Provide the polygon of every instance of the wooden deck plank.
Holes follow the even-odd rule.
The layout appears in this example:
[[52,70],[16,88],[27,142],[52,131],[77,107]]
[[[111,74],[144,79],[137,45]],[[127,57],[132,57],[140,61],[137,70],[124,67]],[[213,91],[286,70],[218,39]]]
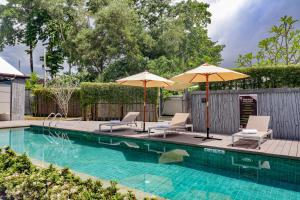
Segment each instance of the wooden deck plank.
[[266,140],[262,145],[261,143],[261,147],[260,151],[265,152],[269,149],[272,144],[273,144],[274,140]]
[[291,148],[292,142],[293,141],[289,140],[287,141],[286,141],[284,146],[281,152],[279,153],[282,155],[289,155],[289,153]]
[[271,145],[265,152],[268,153],[273,153],[275,150],[279,142],[279,140],[272,140],[273,143]]
[[300,157],[300,140],[298,143],[297,153],[297,157]]
[[273,151],[272,153],[271,151],[271,153],[279,155],[281,155],[281,151],[282,151],[286,142],[285,140],[279,140],[278,144],[277,145]]
[[279,142],[276,140],[271,140],[270,143],[271,141],[271,145],[269,145],[265,152],[266,152],[271,148],[273,147],[271,146],[275,145],[273,144]]
[[298,143],[300,142],[296,141],[292,141],[291,148],[290,149],[289,156],[291,156],[296,157],[297,155]]

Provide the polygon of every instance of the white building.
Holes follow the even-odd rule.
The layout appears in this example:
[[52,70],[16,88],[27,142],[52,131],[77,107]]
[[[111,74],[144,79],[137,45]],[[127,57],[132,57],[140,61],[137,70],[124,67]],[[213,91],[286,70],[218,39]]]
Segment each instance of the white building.
[[20,120],[24,119],[25,96],[25,82],[26,76],[0,57],[0,120]]

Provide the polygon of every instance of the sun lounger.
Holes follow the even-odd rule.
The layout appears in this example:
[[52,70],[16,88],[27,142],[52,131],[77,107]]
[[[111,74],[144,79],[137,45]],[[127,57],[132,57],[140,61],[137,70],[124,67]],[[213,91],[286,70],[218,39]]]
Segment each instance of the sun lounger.
[[110,132],[112,132],[112,128],[113,126],[132,125],[132,124],[136,126],[137,126],[136,120],[137,116],[141,113],[137,112],[128,112],[126,116],[120,121],[121,120],[112,120],[109,122],[100,124],[99,127],[99,131],[101,131],[101,127],[104,126],[109,126],[110,128]]
[[234,146],[234,139],[236,138],[240,138],[252,140],[257,140],[259,149],[262,142],[265,137],[270,136],[270,139],[274,138],[273,137],[273,133],[271,129],[268,129],[270,118],[270,116],[250,116],[247,124],[246,129],[244,129],[239,132],[232,135],[232,146]]
[[176,113],[172,119],[170,124],[164,125],[160,125],[148,128],[148,134],[150,137],[151,130],[163,130],[164,138],[166,138],[166,134],[171,131],[176,131],[178,129],[186,129],[186,123],[189,116],[189,113]]

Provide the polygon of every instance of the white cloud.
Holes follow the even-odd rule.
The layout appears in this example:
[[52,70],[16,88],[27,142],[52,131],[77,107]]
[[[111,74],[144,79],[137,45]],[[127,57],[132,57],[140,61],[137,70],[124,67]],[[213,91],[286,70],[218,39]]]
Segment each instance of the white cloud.
[[[243,19],[247,18],[246,11],[245,16],[243,14],[245,10],[249,10],[253,5],[258,3],[260,1],[258,0],[251,1],[247,0],[221,0],[210,3],[210,7],[209,10],[212,14],[211,20],[212,22],[208,27],[208,34],[214,41],[218,41],[219,44],[224,44],[225,48],[222,53],[222,56],[225,62],[222,63],[222,66],[230,65],[233,65],[233,60],[236,55],[233,55],[235,51],[232,51],[232,49],[237,49],[237,48],[232,41],[236,39],[235,35],[240,33],[233,32],[236,31],[243,32],[243,27],[242,23],[244,23]],[[240,27],[241,29],[239,30],[235,27]],[[227,61],[230,60],[230,62]]]
[[2,5],[7,3],[7,1],[5,0],[0,0],[0,6],[2,3]]
[[208,32],[210,37],[215,38],[220,40],[220,43],[222,40],[222,36],[231,26],[235,26],[233,22],[238,23],[240,22],[236,19],[241,16],[240,15],[241,11],[246,8],[254,2],[255,1],[243,0],[216,0],[218,1],[213,1],[210,4],[209,10],[212,14],[211,20],[212,22],[208,27]]
[[[210,3],[210,7],[209,9],[212,14],[212,22],[208,27],[208,33],[212,40],[217,41],[221,44],[227,45],[221,54],[224,60],[221,65],[224,67],[234,67],[234,62],[239,54],[244,54],[250,52],[256,52],[258,42],[264,38],[269,36],[268,32],[271,26],[278,23],[281,16],[288,15],[292,16],[296,19],[300,19],[300,14],[299,10],[300,4],[300,0],[250,0],[219,0]],[[300,22],[296,27],[300,27]]]

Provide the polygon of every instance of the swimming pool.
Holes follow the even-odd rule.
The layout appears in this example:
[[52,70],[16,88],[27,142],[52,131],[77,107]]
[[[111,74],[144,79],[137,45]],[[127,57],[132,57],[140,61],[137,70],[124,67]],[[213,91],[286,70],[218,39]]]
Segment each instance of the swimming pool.
[[107,180],[116,180],[121,184],[160,196],[169,199],[185,199],[189,200],[198,199],[221,199],[261,200],[288,199],[293,200],[300,199],[300,161],[282,158],[242,153],[167,143],[105,136],[76,131],[66,131],[58,129],[44,130],[40,127],[33,126],[28,128],[0,129],[0,147],[8,145],[18,153],[25,152],[32,158],[51,163]]

